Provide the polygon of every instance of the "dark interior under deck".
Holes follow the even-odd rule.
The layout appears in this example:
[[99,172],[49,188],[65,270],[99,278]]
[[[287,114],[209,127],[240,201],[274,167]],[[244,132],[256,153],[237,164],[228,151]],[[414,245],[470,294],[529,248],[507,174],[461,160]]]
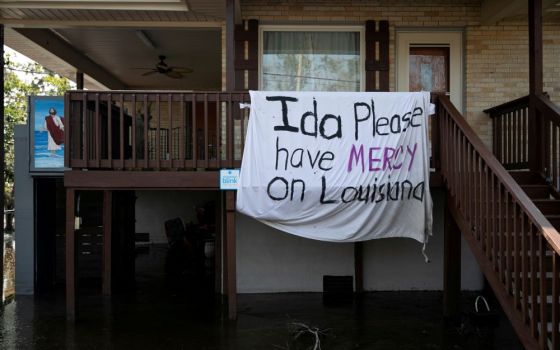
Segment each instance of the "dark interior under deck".
[[34,209],[36,218],[35,237],[35,254],[36,258],[35,285],[35,293],[39,295],[43,293],[48,293],[57,290],[62,292],[65,284],[65,228],[64,224],[65,220],[65,191],[62,177],[41,177],[34,180],[35,191],[36,195]]
[[[216,198],[210,194],[208,201],[183,210],[191,211],[196,220],[185,223],[179,218],[163,217],[156,225],[166,232],[167,243],[153,242],[153,233],[136,228],[136,205],[137,197],[134,191],[113,191],[111,198],[110,232],[109,241],[105,242],[104,229],[104,192],[96,190],[76,191],[75,208],[80,228],[75,230],[76,271],[75,275],[77,303],[79,311],[87,298],[93,298],[103,295],[112,295],[115,299],[126,300],[148,305],[157,304],[159,299],[177,298],[194,305],[212,305],[221,282],[216,279],[219,262],[214,252],[216,240],[218,214]],[[36,297],[41,298],[64,298],[66,248],[64,231],[65,193],[62,178],[37,178],[35,182],[37,192],[36,205],[42,209],[37,211],[36,244]],[[105,243],[110,251],[110,260],[105,259]],[[109,281],[104,276],[109,270]],[[184,196],[188,197],[189,192],[183,191]],[[110,261],[110,268],[105,265]]]

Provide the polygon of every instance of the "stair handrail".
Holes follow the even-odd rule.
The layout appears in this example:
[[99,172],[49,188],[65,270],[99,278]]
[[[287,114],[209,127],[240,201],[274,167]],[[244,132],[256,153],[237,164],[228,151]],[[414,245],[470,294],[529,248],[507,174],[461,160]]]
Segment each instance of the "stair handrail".
[[529,103],[529,95],[526,95],[510,101],[509,101],[493,107],[483,110],[484,113],[488,114],[490,118],[493,118],[506,111],[512,108],[515,108],[520,105],[528,105]]
[[[528,105],[530,100],[530,95],[525,95],[520,97],[513,100],[508,101],[499,105],[488,108],[482,111],[487,114],[488,114],[491,119],[506,111],[512,108],[515,108],[520,105]],[[550,101],[549,93],[545,92],[541,95],[534,95],[544,102],[546,102],[553,109],[560,113],[560,109],[556,105]]]
[[[523,211],[525,212],[539,232],[543,235],[557,254],[560,254],[560,238],[559,233],[536,206],[524,191],[497,159],[459,112],[446,95],[438,95],[439,105],[446,110],[451,118],[459,128],[475,150],[504,186]],[[550,102],[543,99],[539,99],[549,107]],[[446,174],[444,174],[442,168],[442,174],[445,178]]]
[[541,95],[534,95],[535,103],[536,101],[536,106],[542,113],[546,113],[548,118],[552,119],[556,124],[560,124],[560,107],[550,100],[550,98],[545,94]]

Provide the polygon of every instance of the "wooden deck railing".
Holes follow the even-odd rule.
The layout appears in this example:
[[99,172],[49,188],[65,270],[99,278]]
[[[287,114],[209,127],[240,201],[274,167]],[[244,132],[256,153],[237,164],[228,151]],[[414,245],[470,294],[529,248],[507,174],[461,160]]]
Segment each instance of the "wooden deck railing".
[[483,111],[491,116],[493,131],[493,151],[495,156],[506,169],[528,169],[529,165],[528,148],[528,132],[529,96],[525,96]]
[[[506,169],[530,169],[543,175],[558,192],[560,188],[560,108],[549,100],[547,95],[541,96],[525,96],[485,110],[492,120],[493,130],[493,146],[494,154]],[[531,100],[533,98],[534,112],[534,120],[529,119]]]
[[[239,109],[239,102],[250,102],[249,94],[244,92],[185,92],[141,91],[87,91],[69,91],[65,97],[65,114],[67,122],[65,166],[74,169],[109,170],[170,170],[217,169],[227,167],[240,167],[249,115],[249,109]],[[439,168],[439,141],[438,124],[430,117],[432,155],[431,160],[432,168]]]
[[532,147],[535,156],[534,156],[532,168],[543,174],[548,181],[558,193],[560,190],[560,108],[555,104],[546,96],[532,96],[535,112],[535,141]]
[[[560,266],[560,238],[558,233],[524,192],[500,162],[483,143],[448,99],[444,96],[439,98],[438,115],[442,144],[447,146],[441,148],[441,172],[450,194],[450,207],[456,208],[459,226],[514,327],[527,348],[560,348],[559,328]],[[516,135],[508,128],[506,134]]]
[[65,115],[67,120],[65,166],[71,168],[137,170],[162,170],[215,169],[227,167],[239,167],[243,149],[248,110],[239,109],[239,103],[250,101],[247,93],[204,92],[110,91],[70,91],[65,96]]

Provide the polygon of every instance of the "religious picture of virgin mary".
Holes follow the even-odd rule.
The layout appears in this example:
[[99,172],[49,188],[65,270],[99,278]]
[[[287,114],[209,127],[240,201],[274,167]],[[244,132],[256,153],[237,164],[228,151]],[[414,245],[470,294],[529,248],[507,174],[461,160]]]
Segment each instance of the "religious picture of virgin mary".
[[34,166],[36,169],[49,168],[58,168],[63,169],[64,165],[64,133],[65,129],[64,118],[61,113],[64,109],[62,97],[36,97],[31,99],[34,108],[32,108],[33,113],[34,159]]

